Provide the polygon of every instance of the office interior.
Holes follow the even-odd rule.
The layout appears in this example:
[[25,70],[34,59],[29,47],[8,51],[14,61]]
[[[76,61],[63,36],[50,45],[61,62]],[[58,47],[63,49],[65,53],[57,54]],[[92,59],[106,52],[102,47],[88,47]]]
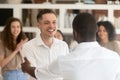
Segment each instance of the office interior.
[[[36,26],[36,16],[39,10],[46,8],[49,8],[55,10],[58,16],[58,29],[60,29],[63,33],[65,37],[65,41],[69,44],[73,39],[72,28],[72,22],[74,18],[78,13],[82,12],[86,12],[90,13],[94,15],[96,19],[96,21],[104,20],[108,20],[112,22],[114,25],[117,33],[116,38],[116,39],[120,40],[120,0],[0,0],[0,27],[2,31],[2,27],[4,27],[5,21],[6,21],[8,17],[14,16],[17,17],[21,19],[23,23],[23,26],[26,27],[26,33],[30,40],[36,36],[37,31],[35,31],[36,29],[32,29],[35,28]],[[10,7],[5,7],[8,5]],[[33,30],[28,30],[31,29]],[[15,7],[16,6],[18,7]],[[75,7],[72,7],[73,6]]]

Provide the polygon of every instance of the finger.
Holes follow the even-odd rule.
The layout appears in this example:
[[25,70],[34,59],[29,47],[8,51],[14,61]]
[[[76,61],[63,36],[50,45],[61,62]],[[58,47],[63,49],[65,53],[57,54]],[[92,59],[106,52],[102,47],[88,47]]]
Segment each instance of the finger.
[[30,65],[30,63],[26,57],[24,58],[25,62],[25,63],[29,63]]
[[26,38],[25,41],[28,41],[28,38]]
[[21,42],[24,43],[28,41],[28,38],[24,39],[22,39]]
[[27,38],[23,40],[24,43],[28,41],[28,38]]
[[24,57],[24,60],[27,61],[27,59],[28,58]]

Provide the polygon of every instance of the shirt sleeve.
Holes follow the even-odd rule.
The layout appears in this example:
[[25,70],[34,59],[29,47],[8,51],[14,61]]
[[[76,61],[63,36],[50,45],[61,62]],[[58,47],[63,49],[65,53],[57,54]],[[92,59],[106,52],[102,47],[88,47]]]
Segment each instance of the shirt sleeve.
[[62,78],[61,73],[61,71],[59,67],[59,61],[57,58],[57,60],[52,63],[52,64],[47,67],[39,68],[41,67],[36,68],[35,71],[35,75],[38,80],[49,80],[57,78],[56,79],[60,78],[58,79]]
[[[118,60],[117,69],[116,67],[117,74],[115,78],[115,80],[120,80],[120,60],[119,58]],[[120,56],[118,57],[120,58]]]
[[118,73],[116,79],[114,80],[120,80],[120,73]]
[[120,80],[120,65],[119,67],[118,72],[116,76],[115,80]]
[[32,53],[34,53],[31,47],[32,46],[26,45],[24,45],[21,52],[23,57],[26,57],[29,61],[32,67],[36,67],[37,66],[36,61],[34,57],[34,54]]

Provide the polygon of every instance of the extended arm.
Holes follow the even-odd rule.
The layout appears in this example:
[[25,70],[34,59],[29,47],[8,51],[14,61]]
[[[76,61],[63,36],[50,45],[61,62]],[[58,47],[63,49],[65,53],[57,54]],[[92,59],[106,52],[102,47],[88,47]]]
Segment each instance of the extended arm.
[[23,63],[22,64],[22,68],[23,72],[25,72],[29,74],[33,77],[36,78],[35,75],[34,70],[35,72],[35,67],[31,67],[30,64],[30,62],[26,59],[28,58],[25,58],[25,62]]

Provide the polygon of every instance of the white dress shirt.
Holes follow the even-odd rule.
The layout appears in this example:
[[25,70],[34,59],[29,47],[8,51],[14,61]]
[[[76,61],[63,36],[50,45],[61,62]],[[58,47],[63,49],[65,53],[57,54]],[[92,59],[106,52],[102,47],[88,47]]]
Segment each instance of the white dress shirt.
[[50,65],[47,67],[39,68],[39,67],[35,69],[35,74],[38,80],[49,80],[56,77],[61,76],[63,76],[64,79],[62,80],[120,80],[120,58],[118,54],[117,53],[100,46],[97,42],[82,42],[84,43],[80,43],[77,47],[72,53],[65,56],[60,57]]
[[63,41],[55,38],[53,39],[53,43],[51,47],[52,48],[50,48],[44,44],[44,43],[41,38],[42,37],[37,37],[33,39],[24,44],[22,51],[22,52],[25,57],[27,57],[27,58],[30,62],[33,67],[39,67],[37,66],[42,67],[43,67],[48,65],[54,61],[59,56],[65,55],[69,53],[68,45]]

